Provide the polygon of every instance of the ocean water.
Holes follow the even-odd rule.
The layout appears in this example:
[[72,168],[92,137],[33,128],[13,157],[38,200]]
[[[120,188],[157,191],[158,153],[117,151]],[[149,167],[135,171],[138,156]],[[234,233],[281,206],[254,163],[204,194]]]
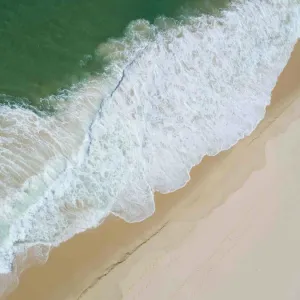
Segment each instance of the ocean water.
[[147,18],[139,15],[129,21],[122,35],[117,29],[114,35],[103,36],[91,51],[84,50],[79,66],[83,67],[91,64],[88,72],[71,70],[72,63],[64,70],[62,78],[68,78],[67,74],[77,74],[74,83],[58,79],[59,83],[51,85],[60,67],[49,77],[41,75],[49,85],[49,94],[37,89],[30,95],[28,85],[31,77],[19,79],[26,88],[3,93],[3,103],[0,107],[0,171],[0,275],[0,294],[17,279],[19,272],[25,265],[27,253],[32,260],[44,261],[50,248],[89,228],[97,226],[111,213],[129,222],[142,221],[155,212],[154,192],[168,193],[184,186],[188,182],[190,169],[206,155],[214,155],[233,146],[237,141],[250,134],[264,117],[266,106],[270,104],[271,92],[280,74],[287,62],[300,33],[300,2],[296,0],[237,0],[229,2],[215,1],[214,9],[203,10],[204,1],[196,9],[193,3],[177,3],[171,14],[161,10]]
[[132,20],[143,19],[153,22],[157,16],[162,15],[169,17],[174,17],[192,9],[198,9],[204,12],[211,12],[227,5],[228,0],[150,0],[146,1],[136,0],[112,0],[108,1],[100,0],[46,0],[42,1],[36,0],[0,0],[0,34],[1,38],[0,51],[1,56],[0,65],[0,103],[18,103],[32,104],[44,110],[54,109],[49,102],[40,100],[52,94],[59,94],[59,91],[97,74],[104,66],[100,56],[95,55],[95,50],[99,44],[111,37],[121,37],[126,27]]

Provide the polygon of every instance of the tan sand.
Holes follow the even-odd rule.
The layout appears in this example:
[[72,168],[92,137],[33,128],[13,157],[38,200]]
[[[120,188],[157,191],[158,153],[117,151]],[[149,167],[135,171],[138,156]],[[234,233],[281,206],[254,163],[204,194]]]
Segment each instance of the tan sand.
[[298,44],[287,67],[282,74],[273,93],[272,104],[268,109],[266,117],[252,135],[239,143],[231,150],[206,159],[192,170],[190,183],[183,189],[168,195],[157,195],[156,199],[157,207],[155,215],[144,222],[136,224],[127,224],[120,220],[111,218],[98,228],[79,235],[52,251],[48,261],[45,265],[31,268],[22,274],[19,286],[7,299],[12,300],[68,300],[79,299],[83,300],[156,299],[199,299],[203,300],[212,299],[300,299],[300,239],[297,235],[297,231],[300,226],[300,203],[297,198],[300,193],[300,186],[297,181],[300,176],[300,159],[298,154],[300,146],[300,92],[296,89],[300,88],[300,44]]
[[299,196],[300,160],[298,156],[300,144],[300,101],[296,101],[274,125],[249,146],[249,150],[255,150],[256,144],[265,139],[269,132],[281,127],[282,123],[292,115],[296,115],[299,119],[289,126],[285,133],[267,143],[266,152],[266,164],[262,169],[251,174],[242,187],[228,198],[226,203],[217,208],[207,218],[200,220],[197,216],[197,211],[200,207],[196,197],[196,201],[187,205],[184,211],[174,215],[162,231],[116,268],[83,295],[82,300],[103,299],[141,299],[145,300],[160,299],[180,300],[185,299],[252,299],[300,299],[300,262],[299,258],[300,248],[299,226],[300,207]]

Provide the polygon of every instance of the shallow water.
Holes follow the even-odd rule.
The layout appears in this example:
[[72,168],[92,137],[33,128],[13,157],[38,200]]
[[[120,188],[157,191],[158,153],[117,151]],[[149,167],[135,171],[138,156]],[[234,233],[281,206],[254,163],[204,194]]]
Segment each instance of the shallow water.
[[0,134],[1,150],[0,196],[3,205],[0,211],[0,273],[12,274],[14,257],[35,245],[56,246],[76,233],[98,225],[110,212],[130,222],[142,221],[154,212],[154,191],[168,193],[184,186],[188,180],[191,167],[200,162],[205,155],[214,155],[229,148],[246,135],[250,134],[263,117],[277,79],[287,61],[300,33],[300,5],[298,0],[253,0],[233,2],[229,8],[218,14],[209,15],[194,11],[192,15],[186,14],[178,19],[162,17],[156,18],[153,23],[143,19],[132,21],[121,37],[101,42],[94,48],[94,59],[101,61],[102,71],[89,77],[65,91],[47,98],[58,110],[52,115],[35,112],[29,109],[4,105],[0,107]]

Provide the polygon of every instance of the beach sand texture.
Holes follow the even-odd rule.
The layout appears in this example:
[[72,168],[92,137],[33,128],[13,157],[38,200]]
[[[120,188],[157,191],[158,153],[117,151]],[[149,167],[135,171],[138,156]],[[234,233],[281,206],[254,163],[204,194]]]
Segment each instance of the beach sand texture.
[[199,299],[203,300],[218,299],[300,299],[300,238],[298,232],[300,224],[299,182],[300,174],[300,159],[298,154],[300,145],[300,44],[298,43],[287,66],[280,77],[265,118],[254,132],[231,149],[214,157],[208,157],[191,171],[191,180],[186,187],[174,193],[156,196],[156,212],[152,217],[142,223],[130,224],[115,218],[109,218],[98,228],[76,236],[52,251],[46,265],[32,267],[22,274],[19,285],[14,292],[6,298],[10,300],[60,300],[73,299],[90,300],[149,299],[166,300]]

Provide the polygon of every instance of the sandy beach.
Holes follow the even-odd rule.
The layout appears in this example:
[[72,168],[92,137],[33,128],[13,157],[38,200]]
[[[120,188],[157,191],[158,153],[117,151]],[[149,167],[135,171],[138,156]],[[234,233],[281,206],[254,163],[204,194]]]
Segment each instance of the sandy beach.
[[266,117],[251,135],[238,143],[235,147],[214,157],[207,157],[191,171],[191,179],[185,188],[167,195],[156,195],[156,213],[143,223],[128,224],[117,218],[110,217],[100,227],[78,235],[52,250],[46,264],[30,268],[22,274],[18,287],[5,299],[12,300],[92,300],[149,299],[166,300],[199,299],[203,300],[222,299],[286,299],[300,299],[300,241],[298,230],[300,223],[300,203],[298,199],[300,188],[298,181],[300,177],[300,160],[299,156],[300,140],[300,44],[298,43],[287,66],[281,75],[272,95],[272,104],[268,107]]

